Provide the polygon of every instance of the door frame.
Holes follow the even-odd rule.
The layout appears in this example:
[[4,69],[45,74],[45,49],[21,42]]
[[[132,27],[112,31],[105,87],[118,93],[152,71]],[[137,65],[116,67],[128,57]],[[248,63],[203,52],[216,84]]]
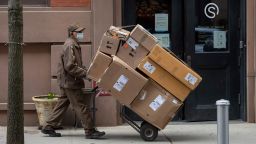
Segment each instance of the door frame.
[[244,0],[240,0],[240,116],[243,121],[247,121],[247,88],[246,71],[246,54],[247,52],[246,47],[247,49],[246,44],[247,39],[246,36],[246,22],[247,24],[246,17],[246,1]]

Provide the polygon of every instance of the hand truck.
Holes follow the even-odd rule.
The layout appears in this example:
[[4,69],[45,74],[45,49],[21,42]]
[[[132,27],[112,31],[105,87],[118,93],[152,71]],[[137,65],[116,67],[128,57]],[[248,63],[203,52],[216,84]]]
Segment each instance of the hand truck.
[[[144,120],[143,119],[140,125],[139,125],[130,118],[125,112],[125,108],[126,108],[130,109],[129,108],[125,106],[122,106],[121,113],[122,118],[132,127],[139,133],[141,138],[146,141],[153,141],[157,138],[159,129],[148,122]],[[131,109],[130,110],[133,112]]]
[[[125,112],[125,108],[129,108],[125,106],[122,106],[121,111],[121,116],[124,120],[126,122],[139,133],[141,138],[146,141],[153,141],[157,138],[159,129],[148,122],[144,120],[139,125],[130,118]],[[99,90],[98,86],[94,87],[96,88],[90,89],[85,89],[84,92],[88,94],[92,94],[92,109],[91,107],[93,122],[94,127],[95,125],[95,119],[96,121],[95,113],[97,110],[97,108],[95,106],[95,98],[99,96],[102,90]]]

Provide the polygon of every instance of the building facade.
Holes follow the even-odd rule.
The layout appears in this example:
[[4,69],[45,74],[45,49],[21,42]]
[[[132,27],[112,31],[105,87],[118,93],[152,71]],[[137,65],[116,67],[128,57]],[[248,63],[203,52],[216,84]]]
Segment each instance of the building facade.
[[[49,92],[53,92],[58,93],[58,87],[56,81],[56,70],[58,53],[67,37],[67,26],[73,23],[77,23],[86,28],[85,33],[85,40],[81,43],[83,54],[83,58],[84,64],[88,67],[99,44],[103,32],[111,25],[115,25],[114,12],[114,1],[111,0],[103,5],[102,1],[96,0],[92,1],[88,0],[24,0],[23,18],[24,25],[24,96],[25,125],[38,125],[38,119],[35,111],[35,107],[32,100],[32,96],[46,94]],[[8,15],[7,4],[8,0],[0,2],[1,7],[0,10],[0,27],[1,31],[0,38],[0,61],[2,67],[0,70],[0,79],[1,83],[0,94],[0,124],[5,126],[6,122],[7,96],[8,96],[8,48],[5,44],[8,42]],[[119,115],[119,106],[114,98],[110,96],[102,96],[97,99],[96,105],[98,105],[97,118],[96,123],[100,125],[114,125],[118,124],[120,120]],[[71,125],[75,124],[76,118],[72,109],[69,109],[64,119],[64,124]],[[86,82],[86,88],[91,87],[92,83]]]
[[[175,120],[199,121],[212,120],[216,120],[216,110],[215,101],[222,98],[230,100],[231,104],[230,111],[230,119],[240,119],[250,122],[256,122],[256,104],[255,81],[255,71],[256,67],[255,60],[255,10],[256,2],[252,0],[173,0],[108,0],[104,1],[100,0],[23,0],[24,4],[23,14],[24,18],[24,99],[25,125],[37,125],[38,123],[35,107],[32,101],[32,96],[46,94],[51,91],[58,93],[58,87],[56,83],[56,67],[57,63],[56,58],[61,47],[67,36],[66,28],[70,24],[75,22],[86,28],[85,33],[86,40],[82,42],[83,60],[88,67],[98,47],[101,37],[104,32],[110,25],[123,26],[131,26],[138,23],[142,25],[159,38],[162,45],[170,49],[202,75],[203,81],[197,90],[193,92],[185,103],[183,108],[176,117]],[[1,67],[0,72],[0,118],[0,124],[5,126],[6,122],[7,95],[8,89],[8,47],[5,45],[8,41],[8,21],[7,0],[0,1],[0,63]],[[96,116],[96,123],[99,125],[115,125],[120,124],[120,105],[112,96],[102,96],[96,98],[96,104],[98,108]],[[76,117],[70,108],[63,123],[68,125],[72,125],[76,122]],[[92,83],[86,82],[86,87],[92,87]]]

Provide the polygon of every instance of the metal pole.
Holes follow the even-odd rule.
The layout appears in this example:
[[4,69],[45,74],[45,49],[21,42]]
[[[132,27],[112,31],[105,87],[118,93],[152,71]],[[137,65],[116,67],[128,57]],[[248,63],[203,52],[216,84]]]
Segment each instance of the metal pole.
[[229,108],[230,102],[227,100],[222,99],[217,101],[216,100],[217,110],[217,130],[218,140],[218,144],[229,144]]

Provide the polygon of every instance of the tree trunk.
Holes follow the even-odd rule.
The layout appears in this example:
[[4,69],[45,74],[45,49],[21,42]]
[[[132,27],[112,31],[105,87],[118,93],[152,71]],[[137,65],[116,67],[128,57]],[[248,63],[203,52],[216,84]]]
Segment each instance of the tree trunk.
[[8,7],[8,13],[9,35],[9,53],[8,60],[9,58],[8,69],[8,100],[7,123],[7,144],[24,144],[24,124],[23,101],[23,50],[22,46],[23,40],[23,21],[22,4],[21,0],[9,0]]

